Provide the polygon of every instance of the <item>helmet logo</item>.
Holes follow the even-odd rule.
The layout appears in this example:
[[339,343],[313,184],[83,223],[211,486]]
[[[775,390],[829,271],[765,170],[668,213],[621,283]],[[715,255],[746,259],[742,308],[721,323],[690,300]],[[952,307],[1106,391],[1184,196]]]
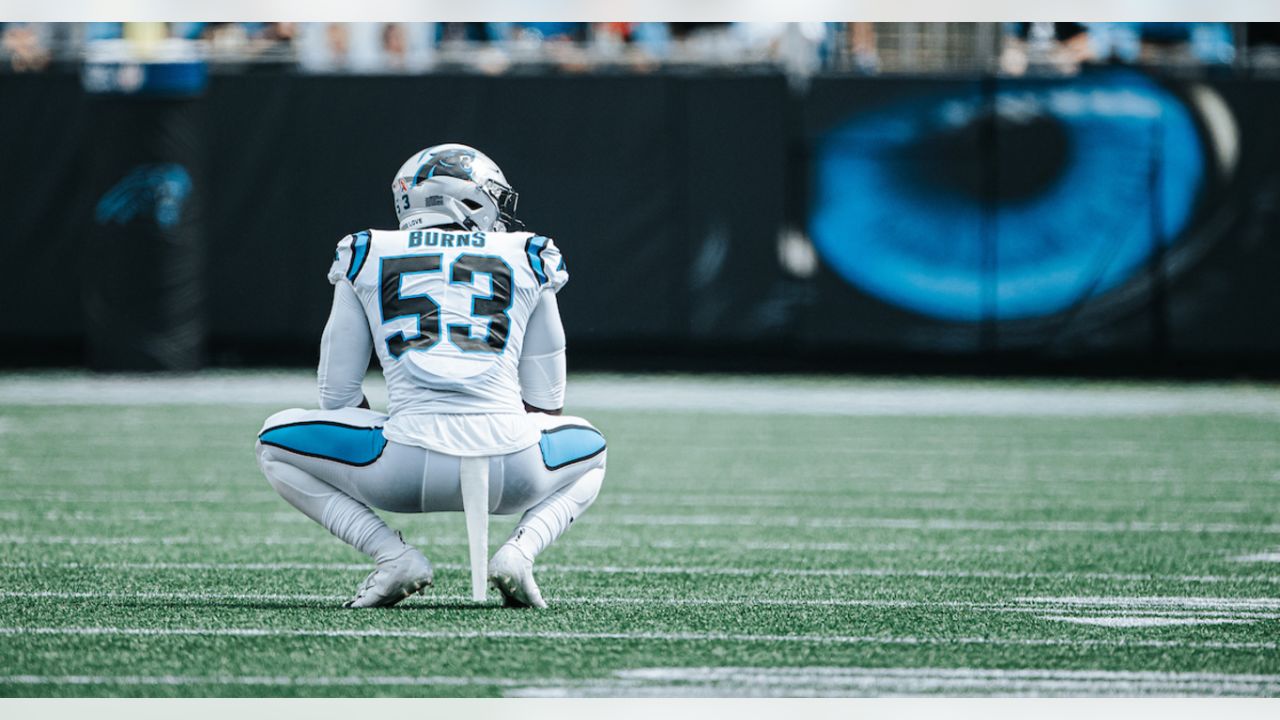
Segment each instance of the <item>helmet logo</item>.
[[475,153],[471,149],[447,149],[433,155],[420,166],[414,177],[415,185],[433,177],[452,177],[467,180],[472,180],[473,164]]

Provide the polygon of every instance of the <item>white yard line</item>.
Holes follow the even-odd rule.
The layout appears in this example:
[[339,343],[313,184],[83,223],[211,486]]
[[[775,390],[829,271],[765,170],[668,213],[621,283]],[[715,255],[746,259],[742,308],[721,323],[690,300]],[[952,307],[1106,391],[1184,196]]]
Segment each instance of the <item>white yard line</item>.
[[927,518],[841,517],[816,518],[797,516],[751,516],[736,514],[732,515],[611,515],[601,521],[626,525],[671,526],[753,526],[819,528],[886,529],[935,531],[1009,531],[1107,533],[1248,533],[1280,534],[1280,524],[1151,522],[1145,521],[1106,522],[1092,521],[1022,521]]
[[619,671],[608,679],[580,680],[557,687],[531,682],[528,687],[508,692],[508,696],[540,697],[557,696],[799,696],[953,694],[1044,695],[1271,695],[1280,687],[1280,676],[1189,673],[1122,672],[1087,670],[1044,670],[1010,671],[963,668],[830,668],[671,667]]
[[[1247,582],[1280,583],[1280,576],[1264,575],[1228,576],[1090,572],[1038,572],[880,568],[840,568],[818,569],[764,567],[755,568],[731,566],[627,566],[560,564],[551,563],[537,566],[543,572],[657,575],[681,574],[731,576],[868,577],[964,578],[1022,580],[1035,579],[1058,580],[1098,580],[1127,582],[1236,583]],[[192,562],[49,562],[3,561],[0,567],[19,569],[57,568],[64,569],[177,570],[228,570],[269,571],[292,570],[338,571],[368,571],[368,564],[289,562],[238,563]],[[468,569],[468,565],[455,563],[436,563],[434,567],[451,570]]]
[[[1099,417],[1202,414],[1280,415],[1280,394],[1270,387],[1229,384],[1130,385],[1090,383],[1050,386],[1013,386],[990,383],[955,383],[944,381],[874,381],[839,379],[822,382],[735,377],[600,375],[575,375],[570,379],[567,406],[576,413],[591,410],[631,410],[688,413],[784,414],[878,416]],[[84,373],[5,374],[0,385],[0,405],[245,405],[310,407],[315,403],[314,374],[303,372],[264,373],[211,372],[188,376],[96,376]],[[385,406],[385,384],[373,373],[364,386],[374,406]]]
[[[687,541],[673,540],[575,538],[572,545],[579,548],[620,549],[697,550],[718,549],[765,552],[787,552],[834,553],[920,552],[941,547],[927,543],[873,543],[712,540],[707,539]],[[318,541],[316,537],[262,536],[225,537],[204,535],[192,536],[83,536],[20,534],[0,535],[0,545],[143,546],[217,545],[254,547],[269,546],[315,547]],[[1000,545],[966,544],[961,548],[945,547],[948,554],[1031,552],[1051,548],[1049,544],[1028,543]],[[431,547],[467,547],[469,541],[464,537],[407,537],[409,542],[429,551]]]
[[1280,563],[1280,550],[1238,556],[1233,558],[1234,561],[1245,563]]
[[[917,531],[1041,532],[1118,534],[1135,533],[1189,534],[1280,534],[1280,523],[1177,522],[1125,521],[1045,521],[977,520],[942,518],[831,517],[729,514],[675,515],[655,514],[649,515],[615,514],[605,511],[592,515],[601,523],[630,526],[757,527],[761,526],[818,529],[871,529]],[[134,522],[139,523],[190,522],[190,510],[180,509],[170,513],[147,511],[103,514],[85,511],[46,510],[42,513],[7,511],[0,519],[16,521],[23,519],[56,522]],[[288,512],[263,513],[203,508],[200,513],[207,518],[237,519],[305,524],[312,522],[300,513]]]
[[741,694],[752,689],[761,694],[814,694],[855,693],[873,690],[878,694],[921,693],[946,691],[969,692],[1064,694],[1273,694],[1280,685],[1280,676],[1243,674],[1128,672],[1088,670],[1040,670],[1010,671],[964,668],[825,668],[667,667],[618,671],[611,678],[587,679],[427,675],[423,676],[339,675],[298,676],[238,675],[187,676],[177,675],[0,675],[0,685],[218,686],[321,687],[398,686],[444,686],[517,688],[511,695],[595,693],[652,694],[654,689],[667,687],[679,690],[674,694]]
[[[556,605],[668,607],[852,607],[906,609],[959,609],[984,612],[1034,614],[1054,610],[1062,612],[1082,610],[1067,605],[1039,602],[1030,606],[1020,600],[1011,603],[993,602],[910,600],[865,598],[821,599],[802,599],[695,597],[677,598],[589,596],[552,596],[549,601]],[[0,599],[127,600],[247,601],[252,602],[342,602],[349,598],[345,595],[160,591],[0,591]],[[1245,601],[1235,602],[1231,599],[1223,599],[1222,605],[1199,604],[1195,610],[1168,607],[1126,610],[1130,615],[1160,617],[1224,617],[1254,620],[1265,619],[1280,619],[1280,613],[1256,611]],[[438,595],[429,593],[422,598],[429,602],[469,603],[469,595]],[[1098,612],[1095,607],[1082,612]]]
[[1045,615],[1040,619],[1084,625],[1121,628],[1232,624],[1247,624],[1257,621],[1251,619],[1215,617],[1155,617],[1130,615],[1110,616],[1075,616]]
[[941,637],[817,635],[807,634],[749,634],[714,632],[597,632],[484,630],[480,631],[442,631],[420,630],[261,628],[151,628],[103,626],[99,627],[0,627],[0,635],[177,637],[184,636],[211,637],[273,637],[424,639],[510,639],[576,641],[608,640],[678,642],[792,643],[828,645],[958,645],[1176,648],[1212,650],[1280,650],[1280,642],[1246,642],[1162,640],[1125,638],[1118,640],[1096,639],[1041,638]]
[[[899,493],[888,499],[879,495],[864,498],[774,491],[752,491],[748,494],[710,493],[694,494],[675,491],[607,494],[601,498],[600,508],[667,508],[676,496],[687,507],[783,510],[793,511],[820,507],[824,510],[935,510],[939,511],[1048,510],[1097,513],[1125,508],[1150,510],[1152,498],[1124,498],[1113,501],[1091,501],[1069,496],[1012,495],[1003,487],[1000,493],[971,495],[972,488],[959,485],[946,491],[962,494],[954,497],[916,496]],[[127,507],[148,506],[167,503],[187,503],[201,505],[201,511],[208,509],[207,504],[222,505],[212,510],[241,510],[249,506],[276,506],[280,501],[279,496],[249,493],[141,491],[125,492],[27,492],[11,489],[4,496],[11,502],[99,505]],[[1176,510],[1184,508],[1200,514],[1243,514],[1256,512],[1256,507],[1245,501],[1216,501],[1160,500]]]
[[1231,610],[1280,610],[1280,598],[1248,598],[1181,596],[1068,596],[1064,597],[1017,597],[1014,602],[1045,605],[1064,606],[1143,608],[1170,608],[1191,610],[1204,609]]
[[41,685],[314,687],[419,686],[499,687],[516,689],[508,695],[608,694],[623,695],[652,695],[662,688],[674,690],[673,694],[799,694],[812,695],[864,693],[887,694],[943,692],[987,692],[1005,694],[1191,694],[1233,694],[1256,695],[1274,694],[1280,686],[1280,676],[1243,674],[1128,672],[1089,670],[1039,670],[1009,671],[966,668],[831,668],[667,667],[618,671],[611,678],[587,679],[428,675],[423,676],[343,675],[287,676],[251,675],[184,676],[180,675],[0,675],[0,685],[37,686]]
[[[953,486],[938,486],[925,493],[903,492],[903,486],[876,490],[876,495],[864,498],[813,492],[768,490],[753,491],[740,495],[725,493],[689,493],[673,489],[607,494],[601,497],[598,509],[621,508],[669,507],[674,496],[688,507],[804,510],[818,506],[826,510],[937,510],[941,511],[1048,510],[1097,513],[1125,508],[1150,510],[1153,502],[1178,510],[1185,508],[1200,514],[1245,514],[1257,512],[1256,505],[1247,501],[1198,498],[1122,498],[1112,502],[1083,500],[1077,495],[1064,494],[1047,496],[1033,488],[1020,493],[1011,486],[994,486],[977,495],[973,486],[957,483]],[[223,491],[56,491],[28,491],[10,488],[4,496],[11,502],[56,503],[134,507],[170,503],[200,503],[202,512],[209,509],[206,504],[232,506],[226,509],[242,509],[248,506],[278,506],[280,499],[275,494]],[[950,496],[943,493],[955,493],[963,496]]]
[[[533,678],[522,680],[518,679],[480,676],[358,676],[241,676],[225,675],[203,676],[149,675],[111,676],[84,675],[9,675],[0,677],[0,685],[109,685],[132,686],[262,686],[279,687],[370,686],[481,686],[522,687],[538,684],[543,681]],[[565,683],[570,681],[558,679],[544,682]]]

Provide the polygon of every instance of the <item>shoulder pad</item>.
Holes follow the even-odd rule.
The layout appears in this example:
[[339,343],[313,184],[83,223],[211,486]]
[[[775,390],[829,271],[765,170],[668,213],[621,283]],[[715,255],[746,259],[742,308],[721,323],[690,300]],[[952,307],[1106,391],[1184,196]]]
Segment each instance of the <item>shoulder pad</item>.
[[530,267],[540,286],[548,287],[556,292],[568,282],[568,275],[563,258],[558,248],[550,238],[543,236],[531,234],[525,242],[525,252]]
[[328,277],[331,284],[336,284],[345,277],[349,282],[353,282],[363,268],[370,253],[370,246],[372,235],[370,230],[363,230],[343,238],[338,242],[333,261],[329,270]]

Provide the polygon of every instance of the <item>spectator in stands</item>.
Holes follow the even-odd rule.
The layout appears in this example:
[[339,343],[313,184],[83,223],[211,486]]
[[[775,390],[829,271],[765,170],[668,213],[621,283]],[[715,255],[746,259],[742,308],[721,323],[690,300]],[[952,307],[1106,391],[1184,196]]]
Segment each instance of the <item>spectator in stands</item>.
[[432,38],[435,33],[434,23],[384,23],[382,30],[381,40],[382,58],[382,70],[389,72],[422,72],[429,68],[433,59],[433,45]]
[[1089,31],[1094,56],[1101,61],[1154,64],[1222,64],[1232,62],[1236,54],[1230,25],[1226,23],[1088,23]]
[[880,68],[880,61],[878,51],[875,23],[869,22],[851,22],[842,24],[848,49],[852,57],[854,67],[859,71],[871,74],[878,72]]
[[733,24],[733,33],[740,41],[739,53],[744,57],[768,61],[781,67],[794,79],[809,77],[819,70],[825,55],[830,49],[831,37],[827,24],[816,22],[788,22],[782,23],[760,22],[747,22]]
[[16,72],[36,72],[44,70],[49,66],[52,56],[49,47],[50,28],[44,23],[5,23],[0,38],[0,44],[8,58],[11,69]]
[[355,23],[302,23],[297,31],[298,62],[302,71],[318,73],[359,72],[376,72],[382,67],[380,23],[359,22]]
[[1078,73],[1082,64],[1094,57],[1089,38],[1089,28],[1081,23],[1024,22],[1005,24],[1004,44],[1000,55],[1000,68],[1006,74],[1021,75],[1029,70],[1070,75]]
[[633,70],[643,72],[656,68],[659,62],[669,54],[671,43],[671,36],[667,23],[655,22],[606,22],[593,24],[590,30],[593,55],[600,60],[625,62]]

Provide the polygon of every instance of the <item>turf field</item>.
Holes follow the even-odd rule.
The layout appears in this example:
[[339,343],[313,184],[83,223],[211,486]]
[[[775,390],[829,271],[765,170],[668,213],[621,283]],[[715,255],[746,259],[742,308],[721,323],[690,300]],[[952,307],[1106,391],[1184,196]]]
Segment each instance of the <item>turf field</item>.
[[[280,501],[255,469],[252,441],[263,419],[277,408],[311,404],[308,373],[102,380],[82,375],[0,375],[0,695],[967,695],[1277,695],[1280,682],[1280,388],[1267,386],[1177,386],[788,379],[574,377],[569,410],[591,418],[609,437],[609,471],[600,500],[539,562],[539,579],[551,611],[513,611],[467,601],[466,536],[460,515],[389,516],[437,565],[436,588],[389,611],[346,611],[339,607],[369,570],[363,558]],[[494,518],[492,543],[501,543],[512,520]]]

